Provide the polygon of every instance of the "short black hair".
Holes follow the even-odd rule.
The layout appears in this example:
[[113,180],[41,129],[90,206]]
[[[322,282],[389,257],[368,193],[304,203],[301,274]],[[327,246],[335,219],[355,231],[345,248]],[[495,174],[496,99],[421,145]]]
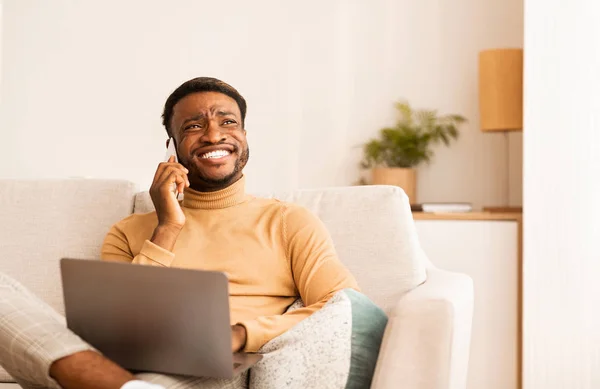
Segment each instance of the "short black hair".
[[167,98],[162,116],[164,126],[169,136],[172,136],[169,126],[172,118],[174,106],[183,98],[192,93],[207,92],[218,92],[226,95],[235,100],[240,110],[242,118],[242,128],[244,125],[247,108],[246,101],[238,91],[230,85],[218,79],[209,77],[198,77],[185,82],[172,92],[170,96]]

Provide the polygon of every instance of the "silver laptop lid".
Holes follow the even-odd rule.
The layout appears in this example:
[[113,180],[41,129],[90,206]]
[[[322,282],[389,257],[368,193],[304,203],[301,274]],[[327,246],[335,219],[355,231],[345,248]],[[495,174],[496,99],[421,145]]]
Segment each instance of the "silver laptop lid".
[[62,259],[61,264],[65,310],[68,328],[120,366],[135,371],[147,371],[186,375],[220,377],[229,378],[233,376],[233,357],[231,351],[231,335],[229,309],[228,280],[224,273],[126,264],[88,260]]

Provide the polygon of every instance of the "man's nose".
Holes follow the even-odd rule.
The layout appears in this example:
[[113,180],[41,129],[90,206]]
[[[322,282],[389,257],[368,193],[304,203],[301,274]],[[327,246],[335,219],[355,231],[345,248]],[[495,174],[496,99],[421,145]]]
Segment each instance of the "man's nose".
[[215,144],[219,143],[225,140],[225,135],[217,124],[211,121],[209,122],[206,130],[203,135],[201,140],[206,143],[210,143]]

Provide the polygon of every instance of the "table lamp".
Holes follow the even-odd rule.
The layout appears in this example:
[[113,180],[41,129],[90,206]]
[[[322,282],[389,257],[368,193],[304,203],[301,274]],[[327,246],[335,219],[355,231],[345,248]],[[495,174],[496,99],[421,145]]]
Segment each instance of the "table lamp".
[[[508,132],[515,131],[522,131],[523,115],[523,49],[506,48],[508,49],[495,49],[482,51],[479,55],[479,103],[481,132],[504,132],[507,139],[507,154],[509,153],[508,146]],[[512,207],[507,204],[504,206],[484,207],[484,211],[495,212],[521,212],[523,207]],[[508,180],[507,189],[510,194],[510,169],[507,173]]]

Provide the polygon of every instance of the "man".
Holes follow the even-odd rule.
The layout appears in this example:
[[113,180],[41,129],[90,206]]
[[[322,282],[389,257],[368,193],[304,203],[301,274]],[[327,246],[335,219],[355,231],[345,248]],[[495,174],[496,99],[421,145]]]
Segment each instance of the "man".
[[[256,352],[265,344],[317,310],[336,292],[346,288],[357,288],[355,280],[338,259],[329,235],[321,222],[304,208],[275,200],[255,198],[245,193],[243,170],[250,156],[245,127],[246,101],[231,85],[212,78],[197,78],[184,83],[171,94],[165,104],[163,120],[170,142],[174,142],[179,162],[173,157],[158,165],[150,191],[156,212],[131,215],[111,228],[102,247],[102,259],[145,265],[222,271],[228,275],[232,324],[232,351]],[[44,307],[12,280],[1,281],[2,296],[33,322],[46,322],[44,326],[8,340],[26,346],[32,343],[45,345],[31,352],[31,361],[24,361],[20,367],[6,356],[6,347],[0,347],[0,362],[18,379],[29,384],[69,388],[123,389],[166,387],[191,388],[244,387],[245,374],[230,380],[175,377],[157,374],[133,375],[102,356],[69,331]],[[286,314],[286,309],[301,296],[305,307]],[[7,307],[0,311],[0,319],[7,321]],[[185,195],[181,203],[177,199],[174,188]],[[46,344],[41,338],[53,336],[58,339]]]

